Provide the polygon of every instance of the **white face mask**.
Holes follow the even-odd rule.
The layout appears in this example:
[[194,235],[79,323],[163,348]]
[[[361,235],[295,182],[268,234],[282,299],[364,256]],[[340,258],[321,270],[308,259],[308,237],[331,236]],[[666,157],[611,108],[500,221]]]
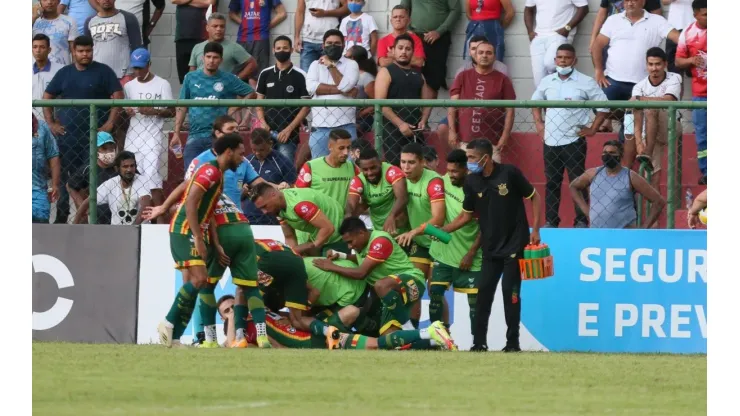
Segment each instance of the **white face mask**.
[[556,70],[559,75],[568,75],[572,73],[573,69],[572,67],[562,67],[558,66],[557,65]]
[[98,152],[98,158],[100,162],[106,165],[111,165],[115,161],[116,155],[116,151],[111,151],[113,152],[102,153]]

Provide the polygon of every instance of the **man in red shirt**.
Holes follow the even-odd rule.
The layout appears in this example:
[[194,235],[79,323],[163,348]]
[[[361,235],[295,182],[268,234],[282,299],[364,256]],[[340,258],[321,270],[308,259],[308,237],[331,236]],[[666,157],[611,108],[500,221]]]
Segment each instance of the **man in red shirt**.
[[[675,61],[676,67],[684,69],[690,69],[692,74],[692,93],[693,101],[707,101],[707,0],[694,0],[692,4],[693,13],[696,20],[682,31],[679,38]],[[703,175],[700,184],[706,184],[707,176],[707,109],[696,110],[692,110],[692,117],[695,128],[699,167]]]
[[[514,119],[514,108],[460,108],[450,107],[448,111],[449,129],[448,143],[453,149],[478,138],[486,138],[494,144],[494,161],[500,163],[500,154],[510,137]],[[481,42],[478,46],[476,52],[476,59],[477,65],[473,68],[465,70],[457,75],[450,90],[451,100],[515,100],[516,96],[512,83],[508,77],[492,67],[495,61],[494,46],[488,42]]]
[[425,62],[425,55],[423,45],[420,38],[415,34],[408,30],[410,20],[408,8],[398,5],[392,8],[391,18],[392,32],[379,40],[377,48],[377,62],[379,66],[384,67],[390,65],[393,61],[393,45],[396,37],[402,34],[409,34],[413,40],[414,44],[414,53],[411,61],[411,65],[418,68],[423,67]]

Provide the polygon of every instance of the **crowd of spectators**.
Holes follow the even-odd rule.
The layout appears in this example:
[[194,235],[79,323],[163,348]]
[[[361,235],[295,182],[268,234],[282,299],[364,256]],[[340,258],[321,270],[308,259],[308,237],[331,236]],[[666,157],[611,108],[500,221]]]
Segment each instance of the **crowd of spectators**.
[[[101,209],[99,223],[136,224],[142,203],[158,205],[164,199],[163,186],[168,148],[188,166],[194,157],[210,148],[219,115],[231,114],[241,130],[251,130],[249,163],[262,178],[273,183],[295,183],[296,167],[311,159],[330,156],[330,136],[339,130],[348,133],[354,143],[349,155],[368,145],[361,137],[372,130],[375,114],[372,108],[338,107],[260,107],[260,99],[321,99],[344,100],[358,98],[435,99],[446,84],[452,29],[464,11],[468,19],[463,46],[465,60],[448,89],[452,100],[634,100],[681,100],[683,76],[691,77],[693,101],[707,101],[707,0],[661,0],[670,7],[667,20],[658,0],[602,0],[592,29],[582,24],[589,10],[587,0],[526,0],[523,18],[530,41],[530,54],[535,91],[532,97],[517,97],[505,63],[505,29],[513,22],[516,10],[510,0],[404,0],[389,12],[392,32],[381,38],[374,18],[363,10],[365,0],[298,0],[295,11],[295,39],[270,32],[288,16],[280,0],[230,0],[228,19],[240,25],[235,41],[226,37],[227,16],[213,11],[216,0],[170,0],[176,6],[175,49],[181,99],[255,99],[253,112],[221,107],[168,108],[164,107],[98,108],[98,161],[89,161],[89,113],[85,108],[34,108],[34,222],[49,222],[49,201],[56,201],[55,223],[71,221],[71,198],[79,221],[88,190],[79,178],[97,162],[99,179],[98,203],[110,205]],[[170,83],[152,72],[148,40],[165,7],[165,0],[41,0],[33,8],[33,98],[166,100],[173,97]],[[631,168],[635,159],[654,172],[652,187],[657,188],[668,127],[666,112],[658,110],[632,112],[554,108],[533,111],[534,125],[543,142],[546,182],[547,226],[557,227],[562,178],[566,171],[572,184],[584,174],[592,181],[614,181],[586,169],[586,139],[619,123],[619,153],[621,166]],[[497,162],[510,140],[516,115],[512,108],[449,108],[436,133],[453,149],[482,136],[493,142]],[[397,165],[403,145],[426,140],[431,108],[382,108],[384,160]],[[576,52],[572,44],[577,30],[590,31],[594,78],[576,70]],[[707,111],[692,111],[703,185],[707,174]],[[576,197],[575,227],[595,226]],[[252,207],[243,207],[253,223],[274,224],[274,219],[264,218]],[[172,137],[166,137],[164,123],[175,118]],[[308,132],[308,146],[300,146],[300,132]],[[293,51],[301,56],[298,68],[290,62]],[[130,208],[133,189],[138,208]],[[584,187],[573,191],[587,199]],[[437,156],[429,153],[430,166]],[[189,134],[183,147],[181,135]]]

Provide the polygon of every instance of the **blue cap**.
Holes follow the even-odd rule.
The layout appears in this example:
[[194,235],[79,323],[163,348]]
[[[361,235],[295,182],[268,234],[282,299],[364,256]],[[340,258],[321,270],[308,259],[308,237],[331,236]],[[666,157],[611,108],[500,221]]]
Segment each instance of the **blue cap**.
[[112,136],[108,133],[104,131],[101,131],[97,133],[97,146],[100,147],[108,143],[115,143],[115,142]]
[[145,68],[149,64],[151,56],[148,50],[144,48],[138,48],[131,53],[130,62],[130,66],[133,68]]

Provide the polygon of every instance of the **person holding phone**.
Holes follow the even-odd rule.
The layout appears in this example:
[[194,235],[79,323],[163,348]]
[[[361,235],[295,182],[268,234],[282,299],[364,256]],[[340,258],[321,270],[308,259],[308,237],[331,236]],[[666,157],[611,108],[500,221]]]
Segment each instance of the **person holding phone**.
[[308,72],[312,62],[318,60],[322,55],[324,43],[323,38],[327,31],[338,28],[341,18],[349,14],[347,0],[298,0],[295,12],[295,31],[294,48],[295,52],[300,54],[300,67],[304,72]]

